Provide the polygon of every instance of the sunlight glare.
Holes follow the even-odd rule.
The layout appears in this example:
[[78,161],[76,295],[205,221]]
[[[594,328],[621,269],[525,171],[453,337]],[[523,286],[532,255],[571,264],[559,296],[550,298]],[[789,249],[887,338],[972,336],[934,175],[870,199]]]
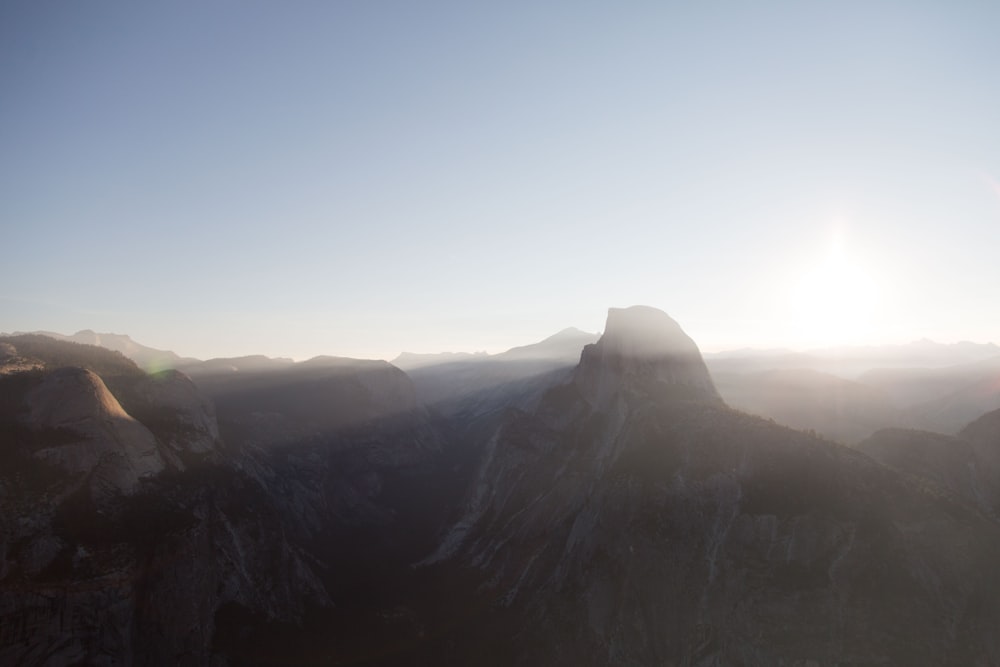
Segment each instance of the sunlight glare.
[[793,291],[792,307],[798,338],[805,346],[821,346],[865,343],[879,304],[879,287],[873,276],[848,253],[842,238],[838,235],[834,238],[826,257],[804,271]]

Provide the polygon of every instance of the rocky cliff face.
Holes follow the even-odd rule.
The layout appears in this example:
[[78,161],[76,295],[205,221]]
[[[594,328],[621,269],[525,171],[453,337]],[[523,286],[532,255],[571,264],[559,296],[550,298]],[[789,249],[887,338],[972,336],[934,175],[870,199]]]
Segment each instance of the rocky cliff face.
[[136,385],[135,390],[141,410],[145,412],[147,421],[170,422],[172,427],[164,433],[165,443],[178,453],[185,452],[201,455],[207,455],[218,451],[220,444],[220,434],[213,403],[200,392],[188,376],[176,370],[167,370],[148,376]]
[[87,475],[91,486],[103,494],[135,493],[141,481],[164,471],[165,465],[154,437],[148,429],[124,411],[98,375],[83,368],[61,368],[46,375],[43,381],[27,395],[25,402],[29,426],[36,429],[62,430],[69,435],[67,441],[35,449],[33,456],[55,465],[71,475]]
[[0,506],[0,662],[15,664],[242,664],[256,661],[261,650],[279,660],[298,650],[286,643],[335,636],[325,655],[336,655],[357,643],[356,632],[340,630],[353,616],[365,617],[365,628],[385,625],[379,605],[413,560],[427,551],[460,488],[435,421],[417,402],[408,376],[386,363],[321,357],[302,364],[251,359],[192,368],[201,387],[177,370],[147,375],[121,354],[33,335],[0,340]]
[[504,647],[492,663],[721,665],[728,664],[989,664],[1000,658],[1000,644],[989,626],[1000,618],[998,581],[987,564],[1000,554],[1000,532],[971,506],[895,473],[858,452],[729,410],[718,399],[694,345],[666,315],[645,309],[611,312],[604,338],[586,351],[572,383],[552,391],[533,414],[513,414],[490,441],[462,516],[430,563],[462,563],[481,575],[494,609],[469,626],[468,653],[454,652],[455,662],[471,658],[481,646]]
[[179,373],[148,376],[118,354],[27,337],[0,340],[0,662],[14,664],[326,664],[836,665],[851,664],[963,665],[1000,663],[1000,574],[1000,529],[974,491],[1000,479],[1000,426],[995,413],[901,461],[924,465],[898,470],[863,453],[726,408],[717,394],[696,346],[665,313],[642,307],[610,310],[605,335],[584,350],[577,366],[530,388],[530,400],[498,395],[490,411],[443,416],[421,405],[407,376],[386,363],[323,358],[301,364],[263,359],[223,360],[192,368],[194,383]]
[[[332,603],[305,551],[288,536],[279,504],[260,476],[268,466],[230,449],[224,457],[211,404],[179,372],[147,377],[123,358],[85,346],[15,337],[5,343],[5,372],[0,378],[0,602],[0,662],[7,664],[154,664],[171,655],[183,664],[209,664],[220,627],[220,609],[243,609],[262,618],[290,622],[301,619],[307,607],[328,608]],[[102,371],[114,387],[116,395],[93,369]],[[123,401],[142,421],[123,409]]]
[[610,308],[604,334],[597,343],[585,347],[574,381],[583,398],[595,409],[603,409],[616,397],[632,393],[642,396],[662,396],[665,400],[682,399],[721,402],[696,344],[687,336],[676,322],[663,312],[646,306],[635,306],[627,309]]

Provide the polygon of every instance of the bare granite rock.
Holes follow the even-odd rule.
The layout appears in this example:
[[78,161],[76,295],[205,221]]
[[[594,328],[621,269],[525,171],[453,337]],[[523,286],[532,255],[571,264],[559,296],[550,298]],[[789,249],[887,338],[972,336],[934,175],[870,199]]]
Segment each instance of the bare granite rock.
[[164,470],[165,466],[154,437],[148,429],[125,412],[98,375],[82,368],[64,368],[51,372],[26,398],[29,414],[28,422],[34,428],[61,429],[73,435],[68,442],[42,447],[34,455],[73,474],[90,475],[94,486],[111,493],[134,493],[142,479],[151,477]]

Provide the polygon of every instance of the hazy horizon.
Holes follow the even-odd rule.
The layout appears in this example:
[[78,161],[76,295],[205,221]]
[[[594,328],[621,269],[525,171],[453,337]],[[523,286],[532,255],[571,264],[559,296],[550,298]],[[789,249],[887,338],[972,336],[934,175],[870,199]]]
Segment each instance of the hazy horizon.
[[[173,352],[182,357],[204,360],[254,355],[261,355],[273,358],[285,358],[299,362],[320,356],[333,356],[364,359],[382,359],[390,362],[402,354],[432,355],[443,354],[497,355],[517,347],[535,344],[570,329],[586,334],[603,335],[603,321],[601,327],[590,331],[572,325],[533,337],[492,348],[482,347],[451,348],[429,347],[424,349],[404,348],[394,353],[370,355],[353,355],[332,349],[320,350],[313,354],[299,355],[283,353],[279,350],[252,350],[244,349],[237,353],[223,348],[200,355],[176,349],[168,344],[164,346],[153,345],[124,331],[102,331],[89,327],[74,331],[55,331],[39,329],[0,331],[0,335],[14,335],[40,333],[71,337],[78,333],[88,331],[101,335],[118,335],[127,336],[135,343],[156,349]],[[979,345],[998,345],[994,340],[936,340],[927,338],[893,341],[864,342],[801,347],[756,345],[738,345],[706,347],[680,321],[681,326],[692,338],[703,354],[710,355],[740,352],[744,350],[758,352],[818,353],[848,349],[869,347],[903,347],[924,342],[942,345],[968,344]]]
[[706,353],[743,347],[809,349],[833,345],[1000,340],[1000,133],[1000,82],[992,66],[1000,60],[1000,5],[964,2],[934,5],[842,3],[826,7],[781,3],[674,6],[639,3],[613,7],[572,3],[475,7],[438,2],[424,4],[36,3],[14,1],[0,6],[0,188],[0,221],[8,251],[0,268],[0,331],[119,332],[149,346],[199,358],[260,353],[302,359],[321,354],[391,359],[401,352],[498,351],[538,341],[566,327],[600,332],[608,306],[650,305],[667,311]]

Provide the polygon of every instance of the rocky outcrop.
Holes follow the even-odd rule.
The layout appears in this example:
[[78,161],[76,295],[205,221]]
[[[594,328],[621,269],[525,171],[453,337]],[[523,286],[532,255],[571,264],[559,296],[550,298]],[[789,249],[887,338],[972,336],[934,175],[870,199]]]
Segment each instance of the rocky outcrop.
[[165,465],[153,435],[145,426],[126,413],[98,375],[82,368],[62,368],[51,373],[24,399],[29,412],[28,423],[33,428],[60,430],[69,434],[66,441],[39,448],[33,453],[37,457],[58,466],[69,473],[89,476],[93,487],[107,493],[134,493],[142,479],[151,477],[164,470]]
[[[44,372],[45,358],[36,369],[3,376],[0,408],[0,508],[0,664],[158,664],[167,657],[182,664],[211,664],[219,632],[233,632],[231,619],[221,610],[232,609],[275,623],[300,623],[307,609],[331,607],[331,600],[305,547],[293,539],[287,526],[296,517],[275,495],[265,474],[269,465],[237,449],[221,450],[211,406],[182,374],[171,373],[157,377],[117,376],[119,392],[145,423],[126,412],[100,376],[88,369],[69,367]],[[176,453],[200,456],[169,465]]]
[[177,452],[188,452],[200,455],[210,454],[217,451],[220,445],[220,435],[214,406],[210,400],[202,394],[188,376],[176,370],[168,370],[148,376],[136,384],[134,391],[139,399],[139,403],[146,408],[145,422],[157,421],[163,424],[171,422],[169,428],[163,429],[163,441]]
[[585,351],[572,383],[551,390],[534,413],[512,413],[485,450],[463,514],[430,564],[462,563],[482,577],[483,592],[496,611],[465,627],[468,653],[455,652],[456,664],[475,655],[475,646],[499,647],[490,664],[830,664],[990,664],[1000,658],[1000,643],[989,628],[1000,619],[1000,582],[988,564],[1000,555],[998,527],[960,499],[886,468],[862,453],[725,408],[715,393],[695,346],[664,313],[641,308],[611,312],[603,339]]
[[220,629],[219,610],[234,607],[276,622],[299,623],[308,608],[330,606],[331,602],[302,549],[290,543],[264,490],[233,470],[201,468],[196,479],[186,476],[157,480],[140,494],[121,499],[115,507],[97,511],[82,494],[65,487],[60,499],[35,498],[32,508],[20,508],[3,557],[8,569],[0,581],[0,663],[26,665],[69,664],[159,664],[167,657],[181,664],[213,664],[214,641]]
[[585,347],[573,381],[581,395],[595,409],[604,409],[615,396],[631,392],[647,396],[662,396],[665,400],[682,399],[721,403],[697,346],[666,313],[646,306],[634,306],[626,309],[610,308],[604,333],[597,343]]

